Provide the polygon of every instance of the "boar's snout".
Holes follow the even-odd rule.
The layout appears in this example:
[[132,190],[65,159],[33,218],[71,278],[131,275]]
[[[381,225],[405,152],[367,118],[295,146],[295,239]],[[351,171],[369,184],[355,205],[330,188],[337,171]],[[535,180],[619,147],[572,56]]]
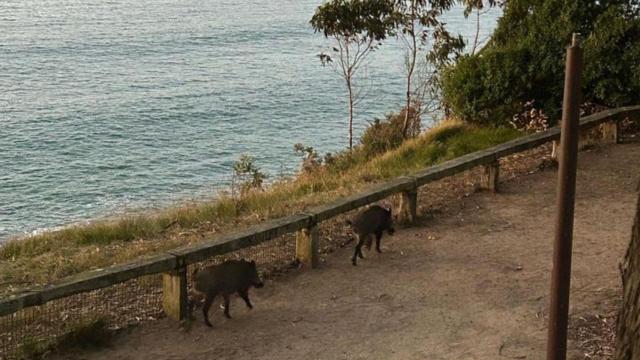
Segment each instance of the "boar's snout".
[[262,288],[264,285],[265,284],[261,281],[258,282],[253,285],[257,288]]
[[395,233],[395,229],[392,227],[391,226],[388,230],[388,234],[391,235],[393,235]]

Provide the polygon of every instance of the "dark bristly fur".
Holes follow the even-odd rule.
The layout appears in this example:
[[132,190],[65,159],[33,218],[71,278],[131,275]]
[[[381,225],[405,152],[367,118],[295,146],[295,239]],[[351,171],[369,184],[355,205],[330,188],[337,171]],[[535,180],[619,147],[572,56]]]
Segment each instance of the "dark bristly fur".
[[253,308],[248,295],[248,291],[250,287],[260,288],[264,285],[257,272],[255,261],[248,262],[243,259],[241,260],[230,260],[218,265],[210,266],[201,270],[195,270],[193,274],[194,278],[194,290],[205,295],[205,302],[203,308],[204,321],[207,326],[212,326],[208,318],[208,312],[216,295],[222,295],[224,299],[224,315],[230,319],[229,306],[230,295],[236,292],[245,302],[248,308]]
[[374,205],[360,213],[351,221],[347,221],[352,227],[357,236],[358,240],[352,260],[352,265],[357,266],[357,257],[364,258],[361,249],[366,240],[367,249],[370,249],[372,242],[371,235],[376,235],[376,251],[380,253],[380,241],[385,229],[391,236],[395,231],[393,224],[391,209],[386,209],[378,205]]

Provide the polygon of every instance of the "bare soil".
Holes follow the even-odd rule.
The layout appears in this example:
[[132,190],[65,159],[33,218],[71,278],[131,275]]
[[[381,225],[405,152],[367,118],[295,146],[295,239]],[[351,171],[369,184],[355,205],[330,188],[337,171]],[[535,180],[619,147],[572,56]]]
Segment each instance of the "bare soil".
[[[368,252],[355,268],[350,263],[351,247],[342,248],[328,255],[318,270],[291,272],[267,282],[265,288],[251,291],[254,310],[249,311],[239,297],[232,298],[231,313],[234,319],[226,320],[217,306],[210,314],[214,329],[204,326],[200,312],[196,313],[196,321],[186,328],[167,318],[121,332],[106,349],[57,355],[61,359],[448,359],[544,359],[555,206],[556,171],[551,167],[532,174],[503,182],[500,194],[477,192],[458,200],[443,212],[422,217],[418,226],[399,230],[394,237],[385,236],[382,241],[383,254]],[[580,154],[576,208],[571,303],[570,359],[604,358],[612,336],[598,332],[616,318],[611,314],[620,296],[619,264],[629,240],[635,207],[635,193],[640,175],[640,143],[594,148]]]

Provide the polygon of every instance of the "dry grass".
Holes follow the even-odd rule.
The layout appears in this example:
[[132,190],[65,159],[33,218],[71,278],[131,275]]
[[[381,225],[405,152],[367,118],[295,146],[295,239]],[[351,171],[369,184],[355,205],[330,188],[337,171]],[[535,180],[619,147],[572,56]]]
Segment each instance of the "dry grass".
[[579,358],[598,360],[609,360],[614,358],[616,334],[617,317],[622,305],[621,292],[619,288],[603,289],[597,307],[586,312],[578,314],[572,314],[570,321],[568,337],[575,345]]
[[224,195],[211,202],[184,205],[150,214],[133,215],[113,220],[97,221],[88,225],[70,227],[23,239],[10,240],[0,248],[0,294],[9,294],[28,286],[45,283],[94,268],[104,267],[137,258],[153,255],[165,250],[210,239],[221,233],[268,219],[294,214],[309,207],[350,195],[371,185],[398,176],[410,174],[434,164],[513,139],[521,134],[515,130],[500,128],[479,128],[452,121],[448,121],[416,138],[408,141],[393,151],[371,158],[360,152],[339,156],[334,164],[317,169],[311,174],[302,174],[294,179],[284,179],[273,184],[265,191],[253,191],[237,199]]

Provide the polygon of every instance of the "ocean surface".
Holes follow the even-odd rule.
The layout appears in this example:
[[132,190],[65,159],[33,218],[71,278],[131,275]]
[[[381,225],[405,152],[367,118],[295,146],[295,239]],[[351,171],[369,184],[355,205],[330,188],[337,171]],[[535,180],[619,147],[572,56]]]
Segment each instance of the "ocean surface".
[[[291,148],[297,142],[311,145],[323,153],[341,150],[347,146],[347,115],[345,87],[331,67],[322,67],[316,55],[331,44],[319,34],[314,34],[308,22],[320,0],[5,0],[0,3],[0,240],[105,216],[215,197],[216,191],[228,185],[234,161],[244,152],[255,156],[257,165],[274,177],[295,172],[300,162]],[[360,134],[367,122],[403,106],[403,53],[400,41],[390,40],[373,56],[366,70],[367,95],[356,108],[355,133]],[[470,40],[475,33],[475,17],[465,19],[460,8],[447,15],[448,26]],[[500,10],[493,10],[481,16],[480,40],[486,39],[494,27]]]

